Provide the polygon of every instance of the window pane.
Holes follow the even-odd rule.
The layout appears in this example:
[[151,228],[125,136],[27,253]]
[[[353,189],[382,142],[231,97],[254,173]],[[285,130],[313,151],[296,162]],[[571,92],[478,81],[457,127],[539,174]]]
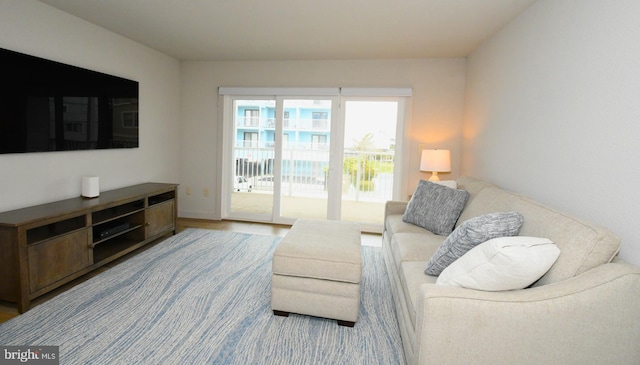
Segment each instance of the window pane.
[[329,165],[330,115],[332,104],[331,100],[297,100],[285,100],[283,105],[285,117],[283,125],[283,134],[287,136],[287,142],[283,147],[281,203],[281,216],[295,218],[306,218],[327,219],[327,173]]
[[235,100],[233,113],[234,119],[234,131],[233,135],[235,139],[233,151],[234,165],[234,176],[228,176],[232,179],[231,206],[231,213],[263,214],[270,218],[273,210],[273,167],[275,155],[274,150],[274,129],[273,124],[275,113],[275,100]]

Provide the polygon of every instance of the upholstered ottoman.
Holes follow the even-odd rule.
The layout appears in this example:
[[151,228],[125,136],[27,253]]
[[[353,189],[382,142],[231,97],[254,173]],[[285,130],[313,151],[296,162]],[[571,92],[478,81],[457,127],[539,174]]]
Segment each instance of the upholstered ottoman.
[[290,230],[278,245],[273,255],[272,270],[272,287],[271,306],[274,314],[286,316],[290,313],[294,313],[334,319],[338,320],[339,325],[353,327],[358,318],[360,306],[361,256],[361,238],[359,226],[354,223],[301,219],[296,221]]

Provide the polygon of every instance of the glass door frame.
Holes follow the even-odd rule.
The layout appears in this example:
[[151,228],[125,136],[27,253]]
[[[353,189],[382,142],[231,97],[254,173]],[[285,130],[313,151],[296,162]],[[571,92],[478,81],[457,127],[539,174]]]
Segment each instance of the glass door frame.
[[[331,213],[340,202],[331,202],[332,186],[338,186],[332,179],[336,180],[338,174],[330,172],[336,168],[337,163],[333,162],[335,151],[334,142],[337,140],[333,136],[338,124],[339,106],[339,97],[335,95],[328,96],[322,95],[303,95],[224,95],[223,100],[222,156],[221,183],[221,217],[233,219],[282,224],[292,224],[298,218],[294,217],[285,217],[281,215],[283,150],[284,146],[283,136],[284,128],[284,105],[286,100],[331,100],[330,133],[331,137],[329,147],[330,155],[329,172],[326,219],[337,219],[335,213]],[[233,191],[232,181],[229,176],[235,176],[235,166],[232,160],[235,141],[236,107],[235,102],[239,100],[269,100],[275,102],[275,127],[274,150],[272,209],[270,214],[254,213],[233,211],[231,195]],[[335,171],[341,171],[341,160],[339,164],[340,169]]]
[[[403,163],[403,158],[406,153],[404,145],[405,135],[405,127],[409,104],[406,96],[361,96],[351,95],[349,96],[341,96],[340,101],[340,144],[339,149],[335,152],[338,157],[336,163],[340,165],[338,171],[342,171],[342,166],[344,158],[344,153],[347,105],[348,102],[397,102],[397,107],[395,139],[394,168],[392,200],[400,200],[402,193],[402,181],[406,181],[407,170]],[[382,233],[383,227],[375,224],[359,222],[362,231],[371,232]],[[338,189],[335,211],[337,217],[341,217],[341,210],[342,206],[341,195],[341,190]],[[340,189],[342,181],[337,181],[338,187]]]
[[221,211],[221,219],[227,219],[228,218],[233,219],[260,222],[271,222],[273,213],[269,214],[242,212],[232,212],[233,177],[236,175],[236,167],[234,159],[234,149],[236,141],[235,135],[237,118],[235,104],[236,100],[254,100],[258,101],[265,100],[276,100],[271,96],[259,95],[255,96],[249,95],[223,95],[222,100],[223,105],[222,112],[222,128],[220,141],[222,145],[220,183],[221,181],[221,195],[220,199]]
[[[218,116],[222,119],[219,139],[221,156],[220,183],[220,217],[233,219],[281,224],[292,224],[297,218],[281,217],[280,205],[281,197],[282,153],[283,144],[284,100],[295,99],[306,99],[331,100],[330,155],[327,203],[327,220],[339,220],[341,213],[341,199],[346,105],[346,101],[398,101],[398,111],[396,131],[395,162],[393,185],[393,199],[398,201],[406,190],[401,183],[408,180],[409,168],[403,163],[404,157],[410,153],[405,139],[410,138],[405,131],[406,120],[411,117],[411,89],[375,89],[374,96],[367,91],[371,89],[355,89],[357,94],[364,90],[362,97],[353,93],[341,96],[340,92],[332,93],[333,88],[316,88],[312,90],[328,91],[325,93],[305,93],[306,88],[293,88],[304,92],[296,95],[274,93],[270,94],[259,92],[254,94],[248,93],[236,94],[220,90],[219,105],[223,106]],[[235,167],[232,162],[234,139],[234,124],[227,121],[234,121],[234,100],[276,100],[276,108],[275,143],[273,207],[270,215],[265,214],[235,213],[231,212],[231,195],[233,188],[231,179],[226,177],[235,175]],[[381,231],[383,227],[362,225],[363,231],[375,232]],[[262,91],[264,88],[248,88]],[[383,96],[389,90],[389,96]],[[242,88],[225,88],[229,89],[244,89]]]
[[274,196],[274,205],[272,222],[278,224],[293,224],[298,217],[287,217],[282,215],[282,176],[283,150],[285,146],[283,142],[285,102],[292,100],[327,100],[331,102],[331,111],[329,120],[330,126],[329,151],[329,179],[327,182],[327,208],[324,219],[337,219],[332,213],[335,204],[332,199],[335,184],[332,180],[336,174],[331,172],[335,169],[334,155],[337,139],[334,137],[339,123],[339,108],[340,98],[336,95],[280,95],[276,97],[276,149],[275,153],[276,159],[274,170],[274,189],[277,189],[277,196]]

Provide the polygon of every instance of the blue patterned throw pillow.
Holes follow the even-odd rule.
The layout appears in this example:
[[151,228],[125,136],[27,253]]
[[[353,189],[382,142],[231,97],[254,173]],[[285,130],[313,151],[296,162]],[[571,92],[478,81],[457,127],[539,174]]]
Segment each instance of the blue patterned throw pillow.
[[499,212],[495,213],[491,213],[469,219],[456,228],[445,240],[435,253],[430,259],[425,269],[425,274],[429,275],[438,276],[448,266],[474,247],[488,240],[501,237],[513,236],[517,235],[524,221],[523,216],[517,212]]
[[414,194],[409,202],[402,219],[404,222],[411,223],[426,229],[438,235],[447,235],[452,232],[456,222],[467,202],[469,195],[467,191],[455,189],[423,180],[421,180],[418,185]]

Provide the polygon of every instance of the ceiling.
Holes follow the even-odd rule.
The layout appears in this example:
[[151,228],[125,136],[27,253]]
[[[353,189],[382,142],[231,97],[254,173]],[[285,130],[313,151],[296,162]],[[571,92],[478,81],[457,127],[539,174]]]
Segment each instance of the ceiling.
[[181,60],[314,60],[465,57],[481,43],[530,6],[534,0],[269,0],[41,0],[42,2]]

